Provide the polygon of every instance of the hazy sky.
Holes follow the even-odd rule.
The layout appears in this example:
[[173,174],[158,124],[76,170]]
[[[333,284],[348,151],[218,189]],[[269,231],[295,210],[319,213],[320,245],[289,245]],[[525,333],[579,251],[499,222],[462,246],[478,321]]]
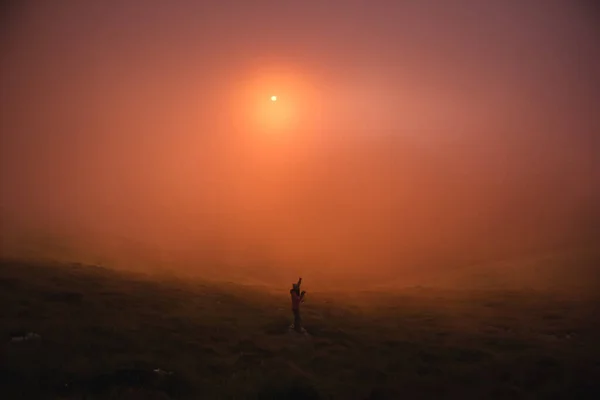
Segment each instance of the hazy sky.
[[3,234],[17,230],[86,230],[192,249],[208,236],[223,246],[240,246],[265,258],[345,264],[350,260],[394,263],[398,253],[448,247],[458,235],[473,240],[484,232],[503,232],[502,220],[527,237],[539,232],[535,221],[556,221],[555,230],[566,230],[565,222],[588,221],[598,197],[600,112],[598,11],[590,1],[486,1],[467,0],[311,1],[132,1],[18,1],[3,11],[0,176]]

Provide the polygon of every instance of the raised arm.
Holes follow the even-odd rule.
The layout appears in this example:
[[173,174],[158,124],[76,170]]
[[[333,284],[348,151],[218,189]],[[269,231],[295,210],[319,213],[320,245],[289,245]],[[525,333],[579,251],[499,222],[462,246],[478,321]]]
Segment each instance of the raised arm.
[[299,279],[297,283],[298,287],[298,289],[300,289],[301,281],[302,283],[302,279],[300,276]]

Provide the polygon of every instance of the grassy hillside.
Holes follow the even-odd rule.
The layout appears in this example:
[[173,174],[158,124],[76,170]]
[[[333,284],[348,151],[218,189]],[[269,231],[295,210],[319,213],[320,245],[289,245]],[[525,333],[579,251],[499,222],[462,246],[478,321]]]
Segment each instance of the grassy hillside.
[[[31,398],[99,399],[258,398],[346,399],[449,398],[594,398],[600,394],[600,310],[596,296],[575,291],[560,293],[502,286],[477,289],[475,284],[464,290],[416,287],[390,292],[312,292],[308,276],[304,288],[309,291],[303,314],[309,337],[287,332],[291,319],[287,289],[267,290],[234,284],[168,280],[121,273],[98,267],[4,260],[0,265],[0,385],[4,399]],[[41,336],[20,342],[10,339],[31,331]]]

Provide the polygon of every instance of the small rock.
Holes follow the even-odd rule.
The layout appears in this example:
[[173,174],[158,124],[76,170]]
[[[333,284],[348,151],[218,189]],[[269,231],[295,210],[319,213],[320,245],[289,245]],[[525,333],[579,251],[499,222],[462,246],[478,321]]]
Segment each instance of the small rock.
[[19,342],[31,340],[36,340],[41,338],[42,337],[38,334],[33,332],[29,332],[23,335],[12,336],[11,338],[11,342]]
[[174,373],[171,371],[166,371],[159,368],[155,369],[154,368],[154,372],[160,375],[171,375]]

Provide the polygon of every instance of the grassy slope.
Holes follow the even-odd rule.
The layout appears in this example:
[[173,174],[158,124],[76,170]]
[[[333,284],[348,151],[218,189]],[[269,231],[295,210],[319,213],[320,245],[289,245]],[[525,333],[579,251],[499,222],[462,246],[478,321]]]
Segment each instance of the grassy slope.
[[[370,398],[585,398],[600,394],[600,327],[596,297],[497,288],[453,290],[428,288],[403,289],[392,294],[355,293],[344,301],[330,293],[310,293],[303,313],[310,338],[288,333],[290,314],[286,287],[280,293],[260,291],[238,285],[195,282],[157,281],[100,268],[5,261],[0,264],[0,387],[4,388],[2,398],[144,398],[290,398],[292,392],[303,398],[365,399]],[[41,335],[41,340],[15,343],[9,337],[20,331],[32,331]],[[153,372],[154,367],[174,372],[164,377]]]

